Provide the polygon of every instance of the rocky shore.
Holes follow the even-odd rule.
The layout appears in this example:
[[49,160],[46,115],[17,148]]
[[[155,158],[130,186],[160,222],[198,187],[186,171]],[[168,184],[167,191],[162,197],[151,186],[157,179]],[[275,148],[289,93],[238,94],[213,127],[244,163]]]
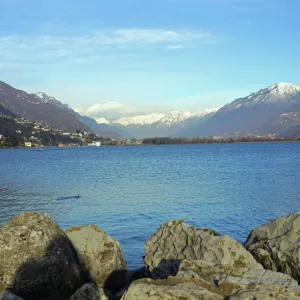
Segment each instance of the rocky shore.
[[148,299],[153,300],[195,300],[275,300],[300,300],[300,213],[294,213],[275,220],[253,230],[244,245],[227,235],[222,235],[210,229],[199,229],[180,221],[171,221],[164,224],[148,239],[145,245],[144,265],[138,270],[127,270],[125,261],[119,242],[94,225],[69,228],[64,232],[49,215],[25,212],[9,220],[4,226],[0,227],[0,300],[103,300],[107,299],[138,300]]

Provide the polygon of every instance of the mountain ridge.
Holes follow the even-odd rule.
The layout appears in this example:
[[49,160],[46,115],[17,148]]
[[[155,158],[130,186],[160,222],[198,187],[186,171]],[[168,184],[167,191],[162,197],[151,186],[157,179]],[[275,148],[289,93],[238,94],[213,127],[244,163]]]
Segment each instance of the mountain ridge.
[[[232,136],[254,134],[259,135],[267,132],[259,130],[273,119],[284,113],[292,111],[300,102],[300,86],[287,83],[279,83],[262,89],[243,98],[239,98],[225,105],[216,112],[203,126],[194,128],[188,134],[188,136]],[[272,132],[272,134],[282,134],[280,127],[276,132]]]
[[67,104],[64,104],[55,98],[42,92],[31,94],[25,92],[0,81],[0,113],[41,122],[59,129],[72,132],[78,129],[93,132],[107,138],[136,138],[141,139],[149,137],[181,137],[228,136],[267,135],[282,136],[300,133],[300,85],[281,82],[259,90],[245,97],[239,98],[225,105],[219,109],[206,109],[195,112],[184,110],[177,110],[125,117],[108,120],[103,117],[98,118],[99,123],[93,118],[76,111]]
[[130,137],[132,136],[125,131],[123,131],[118,128],[110,126],[107,124],[103,123],[99,123],[94,119],[84,115],[76,111],[71,107],[67,104],[65,104],[61,102],[54,97],[50,96],[43,92],[37,92],[33,94],[35,95],[45,103],[50,103],[59,107],[69,112],[75,116],[82,122],[88,126],[93,132],[100,135],[105,138],[109,138],[118,139],[125,137]]
[[77,117],[67,111],[60,108],[54,104],[41,101],[36,95],[27,93],[24,91],[13,87],[2,81],[0,81],[0,102],[1,112],[5,111],[7,115],[8,114],[14,115],[18,117],[40,122],[44,124],[49,125],[62,130],[71,132],[75,132],[76,130],[91,131],[89,127],[76,118]]

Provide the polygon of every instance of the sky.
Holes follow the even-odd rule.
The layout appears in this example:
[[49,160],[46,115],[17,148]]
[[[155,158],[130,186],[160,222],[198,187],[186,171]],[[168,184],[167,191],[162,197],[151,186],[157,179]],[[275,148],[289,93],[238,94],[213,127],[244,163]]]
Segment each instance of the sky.
[[294,0],[89,0],[44,0],[0,0],[0,80],[28,92],[44,92],[73,107],[94,116],[112,118],[155,112],[183,109],[193,111],[209,108],[217,108],[239,97],[243,97],[257,90],[279,82],[287,82],[300,84],[300,0]]

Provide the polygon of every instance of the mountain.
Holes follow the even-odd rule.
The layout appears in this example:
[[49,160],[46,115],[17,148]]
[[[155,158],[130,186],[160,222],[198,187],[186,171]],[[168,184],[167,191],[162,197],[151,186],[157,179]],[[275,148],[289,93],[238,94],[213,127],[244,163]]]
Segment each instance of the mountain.
[[115,126],[120,128],[124,128],[133,135],[138,138],[155,137],[164,137],[175,136],[184,129],[197,124],[200,124],[209,118],[214,114],[216,110],[211,109],[208,109],[194,113],[184,110],[165,112],[167,113],[154,113],[146,115],[140,115],[132,117],[125,117],[112,121],[108,124],[112,124]]
[[231,136],[253,134],[257,135],[264,134],[280,134],[287,129],[282,122],[285,118],[285,114],[293,113],[297,108],[300,103],[300,85],[295,85],[287,83],[279,83],[277,84],[260,90],[244,98],[240,98],[224,106],[220,109],[208,120],[201,126],[190,128],[189,132],[185,132],[186,136]]
[[126,138],[133,138],[130,134],[123,130],[119,128],[113,127],[115,126],[110,126],[104,123],[97,123],[95,119],[89,117],[81,114],[77,112],[73,109],[67,104],[64,104],[55,98],[46,94],[42,92],[38,92],[34,94],[44,103],[49,103],[54,105],[66,111],[67,111],[75,116],[82,122],[87,126],[96,134],[98,134],[105,138],[109,138],[118,139],[123,137]]
[[33,94],[29,94],[21,90],[16,89],[9,85],[1,81],[0,82],[0,111],[4,114],[41,122],[43,123],[65,131],[74,132],[78,130],[90,131],[89,127],[83,123],[75,116],[69,112],[51,103],[42,101],[40,98]]

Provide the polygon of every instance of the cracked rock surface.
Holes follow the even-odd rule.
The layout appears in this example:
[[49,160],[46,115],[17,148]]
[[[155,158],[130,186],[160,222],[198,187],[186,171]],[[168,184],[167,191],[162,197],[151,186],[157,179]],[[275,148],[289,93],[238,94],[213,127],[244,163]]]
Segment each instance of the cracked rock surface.
[[176,276],[170,276],[166,279],[162,280],[143,279],[134,282],[123,296],[122,300],[145,299],[151,300],[192,299],[210,300],[213,299],[227,300],[231,299],[236,300],[285,300],[289,299],[300,300],[300,288],[296,280],[285,274],[275,272],[268,270],[261,269],[241,268],[230,265],[224,265],[214,264],[203,261],[195,261],[183,260],[180,264],[178,272]]
[[145,245],[146,253],[145,262],[149,267],[153,274],[153,278],[164,278],[169,275],[176,275],[178,270],[178,266],[183,259],[192,260],[202,260],[216,264],[231,265],[242,268],[244,267],[262,269],[263,267],[253,258],[252,254],[245,249],[243,245],[228,235],[221,235],[212,230],[202,229],[197,229],[192,226],[187,224],[182,221],[171,221],[162,225],[155,234],[148,239]]
[[300,282],[300,212],[279,218],[253,230],[246,241],[245,246],[249,252],[251,252],[255,259],[264,266],[264,268],[288,274]]
[[76,250],[77,250],[80,261],[85,265],[91,276],[93,281],[101,287],[110,273],[115,270],[126,268],[126,263],[121,248],[120,243],[106,233],[95,225],[88,226],[72,227],[66,230],[66,234],[72,242]]

